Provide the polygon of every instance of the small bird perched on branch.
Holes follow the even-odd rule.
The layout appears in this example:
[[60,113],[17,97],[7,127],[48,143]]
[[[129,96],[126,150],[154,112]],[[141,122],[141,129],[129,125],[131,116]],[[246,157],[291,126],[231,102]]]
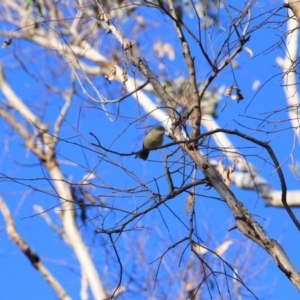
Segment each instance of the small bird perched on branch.
[[147,160],[149,153],[150,150],[154,148],[160,147],[163,143],[164,135],[166,130],[165,129],[163,126],[155,126],[149,131],[147,133],[144,138],[143,143],[143,149],[138,153],[136,157],[138,157],[144,160]]

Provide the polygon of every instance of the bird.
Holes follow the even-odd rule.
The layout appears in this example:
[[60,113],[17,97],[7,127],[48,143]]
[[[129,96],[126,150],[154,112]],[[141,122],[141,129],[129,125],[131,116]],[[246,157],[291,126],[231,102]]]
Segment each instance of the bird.
[[160,126],[155,126],[148,131],[144,138],[143,142],[143,146],[142,150],[138,153],[136,157],[138,157],[144,160],[147,160],[150,150],[154,148],[160,147],[163,143],[164,136],[165,132],[166,131],[164,127],[159,125]]

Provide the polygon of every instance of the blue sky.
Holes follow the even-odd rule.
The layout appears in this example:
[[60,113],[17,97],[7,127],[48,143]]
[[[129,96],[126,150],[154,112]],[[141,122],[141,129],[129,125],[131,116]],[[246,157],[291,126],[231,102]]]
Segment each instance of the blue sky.
[[[93,170],[97,176],[91,181],[97,188],[93,192],[115,207],[129,210],[140,206],[150,195],[141,192],[144,198],[106,189],[109,185],[123,189],[137,186],[137,181],[111,163],[115,161],[128,168],[155,191],[157,187],[152,178],[157,178],[161,193],[166,194],[168,190],[164,174],[163,153],[171,153],[176,147],[150,153],[150,161],[143,162],[131,156],[118,156],[110,153],[111,161],[102,160],[100,155],[89,150],[96,141],[89,133],[95,134],[103,146],[124,153],[140,150],[145,125],[152,125],[157,122],[149,117],[142,122],[136,122],[144,113],[131,97],[120,104],[120,119],[113,123],[104,115],[99,104],[88,101],[77,84],[77,94],[61,130],[61,141],[57,147],[57,157],[66,178],[71,182],[76,183]],[[0,133],[4,146],[0,155],[1,184],[0,192],[14,215],[17,228],[20,234],[34,249],[61,283],[73,299],[79,299],[80,269],[74,254],[46,224],[42,216],[34,216],[33,205],[40,204],[57,223],[59,218],[53,209],[58,203],[53,189],[46,178],[47,174],[35,157],[24,148],[21,141],[0,118],[0,126],[5,129]],[[299,189],[299,180],[289,170],[291,152],[296,162],[299,155],[299,141],[294,148],[294,138],[292,129],[266,134],[253,131],[260,123],[253,118],[264,118],[266,114],[287,106],[282,88],[282,72],[275,62],[276,57],[285,55],[283,49],[278,47],[268,51],[272,45],[276,45],[284,35],[285,25],[276,22],[286,18],[286,11],[282,10],[278,16],[271,18],[271,22],[253,33],[247,47],[253,51],[254,58],[242,51],[236,59],[240,67],[233,72],[245,99],[239,103],[224,97],[220,100],[217,121],[220,127],[238,130],[269,142],[282,165],[288,189]],[[225,240],[233,240],[233,244],[224,255],[224,259],[238,268],[238,272],[259,299],[297,299],[299,293],[267,254],[257,245],[243,237],[237,230],[228,232],[234,225],[234,220],[225,203],[204,196],[218,196],[213,190],[200,185],[196,190],[200,195],[196,197],[196,231],[206,246],[215,249]],[[68,88],[68,70],[61,74],[61,62],[57,57],[26,42],[15,40],[10,48],[0,50],[0,61],[4,65],[7,77],[17,94],[49,124],[53,124],[64,103],[59,95],[48,94],[46,90],[19,68],[13,53],[30,57],[30,51],[37,51],[28,68],[49,84],[62,89]],[[133,268],[136,257],[135,247],[130,253],[131,243],[142,240],[139,251],[144,251],[147,262],[153,262],[160,253],[188,234],[190,216],[185,214],[186,193],[160,206],[160,210],[152,211],[132,226],[140,228],[122,236],[116,244],[129,271]],[[8,239],[2,217],[0,217],[0,278],[2,299],[55,299],[55,294],[14,244]],[[284,210],[265,206],[258,194],[252,191],[242,191],[232,186],[233,192],[255,217],[270,237],[279,241],[298,270],[300,269],[300,261],[297,249],[299,233]],[[140,36],[139,45],[150,66],[157,72],[161,62],[152,51],[153,38],[161,39],[175,46],[177,58],[173,61],[163,58],[169,78],[187,74],[172,24],[166,24],[162,29],[157,22],[162,15],[141,9],[139,13],[152,22],[151,30]],[[109,245],[107,238],[93,232],[97,226],[112,227],[125,216],[121,213],[111,214],[109,210],[88,210],[89,223],[80,228],[105,281],[105,250],[100,247]],[[234,143],[260,171],[261,175],[276,189],[280,189],[279,179],[266,153],[239,138],[229,136]],[[105,82],[102,77],[96,77],[93,82],[108,99],[117,99],[121,94],[120,84]],[[196,58],[198,81],[204,80],[209,71],[203,57],[199,55],[199,48],[192,42],[192,53]],[[262,14],[261,19],[265,17],[265,12],[283,4],[279,1],[258,2],[253,9],[253,17]],[[227,67],[216,79],[215,84],[219,87],[234,84],[231,69]],[[280,123],[289,116],[282,110],[268,119],[278,122],[278,128],[288,127],[290,123]],[[213,36],[213,45],[218,47],[226,33],[216,32],[207,32],[207,36]],[[179,269],[180,255],[174,261],[167,255],[166,260],[171,268]],[[113,36],[101,36],[101,50],[106,48]],[[257,93],[251,88],[256,79],[266,85]],[[118,266],[114,257],[108,264],[110,272],[118,272]],[[211,255],[206,256],[216,268],[222,271],[220,262]],[[186,243],[175,248],[180,253],[184,253],[183,259],[188,259],[190,252],[184,252]],[[168,267],[161,267],[158,279],[168,274]],[[227,26],[222,9],[221,16],[222,29]],[[105,107],[113,113],[117,113],[117,105]],[[186,18],[187,25],[194,26],[195,19]],[[179,176],[173,179],[178,186],[183,178]],[[4,179],[3,175],[16,179],[16,183]],[[48,102],[47,110],[43,111],[43,100]],[[239,1],[229,1],[232,5],[241,6]],[[179,154],[170,160],[176,165]],[[124,29],[131,39],[134,33]],[[216,152],[215,160],[221,156],[221,152]],[[295,214],[299,218],[299,209],[294,209]],[[229,294],[224,290],[224,300]],[[198,171],[199,180],[204,176]],[[153,263],[155,273],[158,266]],[[0,23],[1,30],[6,27]],[[158,286],[154,294],[160,291]],[[88,149],[79,146],[84,144]]]

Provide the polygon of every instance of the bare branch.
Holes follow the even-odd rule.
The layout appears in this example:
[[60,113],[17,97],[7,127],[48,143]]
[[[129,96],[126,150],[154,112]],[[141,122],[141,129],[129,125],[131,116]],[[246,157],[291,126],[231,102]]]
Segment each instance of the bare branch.
[[184,59],[185,59],[189,74],[189,80],[191,92],[191,99],[188,107],[193,106],[193,109],[188,109],[189,111],[193,111],[191,121],[193,130],[192,134],[192,138],[196,138],[200,133],[200,129],[201,117],[202,117],[200,108],[201,106],[201,97],[199,97],[199,94],[196,79],[196,72],[194,62],[194,58],[192,58],[189,46],[184,35],[177,17],[174,6],[172,0],[168,0],[169,10],[170,8],[170,13],[173,18],[178,37],[180,41],[182,47]]
[[67,300],[71,300],[71,298],[60,284],[50,272],[42,262],[40,258],[19,235],[15,227],[13,219],[9,210],[2,197],[0,195],[0,210],[5,220],[7,232],[12,241],[15,243],[29,260],[35,269],[39,272],[54,290],[57,294],[60,299]]

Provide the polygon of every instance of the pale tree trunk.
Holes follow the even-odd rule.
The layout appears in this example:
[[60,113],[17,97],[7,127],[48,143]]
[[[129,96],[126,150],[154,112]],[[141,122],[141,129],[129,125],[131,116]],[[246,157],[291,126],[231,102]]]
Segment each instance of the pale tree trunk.
[[[0,116],[4,119],[19,133],[28,149],[34,153],[43,163],[50,176],[54,183],[56,193],[61,202],[63,210],[61,215],[63,227],[69,244],[75,253],[86,276],[92,291],[94,298],[99,300],[107,298],[105,292],[94,263],[82,238],[76,223],[75,216],[75,211],[74,200],[71,193],[70,187],[67,183],[63,175],[55,158],[55,148],[58,141],[56,137],[48,134],[47,127],[23,102],[14,92],[6,80],[2,66],[0,72],[0,87],[10,106],[16,110],[23,118],[24,121],[35,125],[43,143],[37,145],[35,142],[36,137],[31,135],[24,126],[13,117],[11,113],[0,107]],[[55,129],[58,133],[61,123],[62,115],[58,115]],[[64,114],[69,110],[67,104]],[[65,100],[70,101],[70,99]]]

